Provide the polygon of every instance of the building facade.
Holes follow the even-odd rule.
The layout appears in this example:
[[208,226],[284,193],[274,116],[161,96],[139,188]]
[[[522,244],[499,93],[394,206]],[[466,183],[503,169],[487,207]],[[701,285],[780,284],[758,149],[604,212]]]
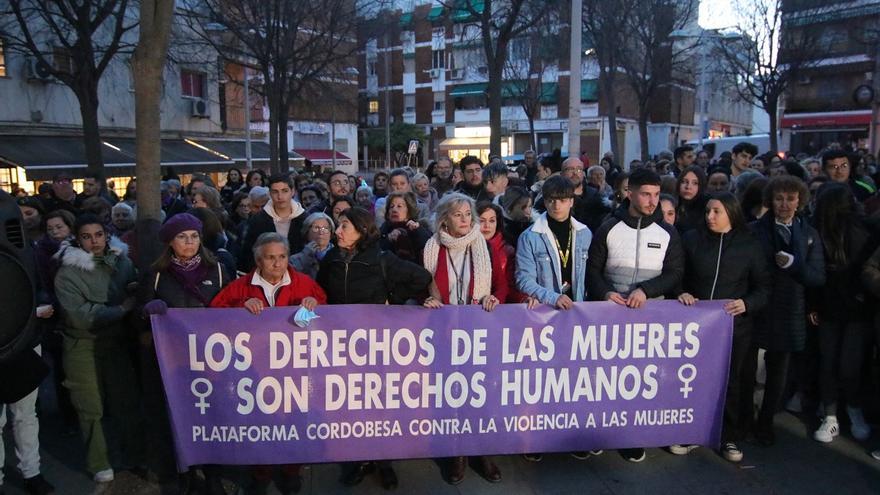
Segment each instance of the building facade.
[[[488,74],[479,25],[466,11],[447,11],[442,3],[410,1],[403,9],[382,17],[381,29],[361,32],[359,59],[359,123],[367,129],[384,127],[387,113],[390,122],[405,122],[419,126],[428,137],[427,157],[449,156],[457,160],[468,153],[487,160],[489,144],[489,113],[486,93]],[[567,26],[561,24],[552,30],[551,42],[561,48],[553,59],[535,67],[534,57],[543,48],[526,36],[514,39],[509,46],[509,61],[504,73],[502,115],[502,156],[516,158],[530,148],[544,153],[559,148],[565,153],[568,147],[569,80],[572,75],[569,65]],[[663,84],[650,106],[649,153],[654,154],[699,137],[701,116],[696,101],[697,83]],[[581,149],[594,164],[611,147],[606,105],[601,96],[598,65],[593,50],[586,43],[582,66],[575,73],[581,80]],[[622,72],[616,84],[618,142],[623,156],[617,158],[618,163],[626,163],[641,156],[637,121],[638,107]],[[722,93],[709,89],[712,101],[705,106],[712,115],[710,128],[717,134],[732,135],[747,133],[751,126],[750,107],[732,103],[730,92]],[[540,91],[529,96],[540,100],[536,108],[525,108],[521,87],[537,75],[540,80]],[[711,88],[718,81],[710,77],[707,83]],[[529,117],[533,119],[534,135],[530,132]]]
[[877,43],[869,41],[880,18],[880,1],[872,0],[832,1],[824,0],[787,0],[782,2],[783,13],[782,20],[783,32],[782,39],[806,30],[817,37],[816,59],[811,60],[809,68],[790,84],[786,95],[780,123],[781,135],[780,148],[794,152],[815,153],[833,142],[860,148],[868,148],[872,118],[872,106],[875,68],[877,61]]

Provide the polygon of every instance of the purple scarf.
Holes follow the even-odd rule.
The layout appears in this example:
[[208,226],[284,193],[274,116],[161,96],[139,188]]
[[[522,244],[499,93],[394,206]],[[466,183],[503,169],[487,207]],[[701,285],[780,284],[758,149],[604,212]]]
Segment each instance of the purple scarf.
[[210,302],[210,299],[206,298],[200,290],[200,286],[207,276],[210,268],[204,263],[199,255],[197,255],[186,261],[179,260],[177,257],[172,257],[168,270],[173,277],[181,284],[185,292],[186,292],[197,298],[206,308]]

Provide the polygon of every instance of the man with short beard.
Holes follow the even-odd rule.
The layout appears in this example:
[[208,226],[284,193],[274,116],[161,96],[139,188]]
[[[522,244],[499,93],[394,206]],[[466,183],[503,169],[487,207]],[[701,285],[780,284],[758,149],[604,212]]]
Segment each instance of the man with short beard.
[[580,222],[588,226],[593,233],[597,229],[611,209],[603,201],[598,191],[586,185],[583,162],[577,158],[569,157],[562,164],[562,175],[570,180],[575,186],[575,202],[572,211],[572,216]]
[[435,165],[434,170],[435,176],[431,182],[431,186],[437,191],[438,197],[442,197],[444,194],[452,189],[454,185],[452,181],[453,169],[454,165],[449,157],[440,157]]

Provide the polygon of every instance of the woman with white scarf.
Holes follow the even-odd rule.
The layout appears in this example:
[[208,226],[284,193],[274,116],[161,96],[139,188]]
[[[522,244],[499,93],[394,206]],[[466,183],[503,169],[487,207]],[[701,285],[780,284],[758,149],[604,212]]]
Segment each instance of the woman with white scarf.
[[[507,292],[507,280],[503,272],[490,256],[488,244],[482,235],[473,199],[459,193],[449,193],[441,198],[436,207],[436,232],[426,244],[424,250],[424,268],[431,273],[433,279],[429,287],[429,297],[423,302],[426,308],[439,308],[447,304],[456,305],[479,304],[487,311],[491,311],[503,300],[497,294]],[[487,481],[495,483],[501,481],[501,472],[489,457],[482,456],[475,459],[478,472]],[[451,458],[446,480],[453,486],[463,481],[467,464],[466,457]]]

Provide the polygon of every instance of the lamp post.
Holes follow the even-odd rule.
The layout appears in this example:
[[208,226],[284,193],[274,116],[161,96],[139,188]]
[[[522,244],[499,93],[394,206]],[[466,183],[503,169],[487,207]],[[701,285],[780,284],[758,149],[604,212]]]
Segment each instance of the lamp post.
[[580,157],[580,150],[581,84],[582,28],[582,0],[571,0],[570,41],[569,96],[568,141],[569,157]]

